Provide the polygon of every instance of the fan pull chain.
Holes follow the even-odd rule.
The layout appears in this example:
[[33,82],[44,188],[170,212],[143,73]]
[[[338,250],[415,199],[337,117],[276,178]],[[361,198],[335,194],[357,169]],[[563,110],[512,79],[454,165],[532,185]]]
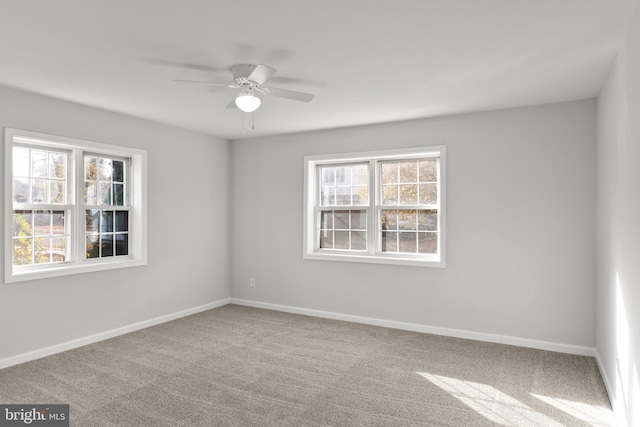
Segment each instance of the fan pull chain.
[[242,134],[245,134],[245,117],[243,113],[242,116]]

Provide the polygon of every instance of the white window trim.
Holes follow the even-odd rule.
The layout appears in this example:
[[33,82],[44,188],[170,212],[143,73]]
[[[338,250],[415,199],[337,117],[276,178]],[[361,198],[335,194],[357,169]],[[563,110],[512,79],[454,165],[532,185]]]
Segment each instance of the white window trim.
[[[353,153],[304,156],[303,259],[314,260],[356,262],[442,268],[446,267],[446,146],[440,145]],[[337,163],[366,162],[377,163],[384,160],[398,160],[425,157],[440,157],[439,193],[440,197],[438,242],[439,252],[438,256],[428,255],[398,254],[394,253],[384,254],[377,252],[377,210],[379,206],[377,190],[375,184],[377,170],[370,168],[369,194],[370,202],[368,209],[368,237],[374,237],[373,241],[369,243],[369,250],[365,253],[360,253],[319,250],[315,248],[316,241],[315,230],[317,222],[315,201],[318,197],[317,175],[316,170],[318,165]]]
[[[5,128],[4,200],[5,204],[4,215],[5,283],[10,283],[93,272],[139,266],[147,264],[147,152],[144,150],[84,140],[10,128]],[[131,209],[129,232],[130,246],[130,254],[126,256],[86,260],[80,255],[84,248],[84,221],[80,220],[84,206],[82,202],[83,184],[79,170],[83,170],[82,156],[78,155],[70,158],[69,169],[74,175],[74,188],[69,190],[75,194],[74,203],[70,210],[72,217],[72,230],[70,239],[75,250],[70,262],[40,266],[24,271],[14,270],[12,257],[13,253],[12,237],[13,231],[13,151],[14,141],[34,145],[41,145],[46,148],[69,150],[76,153],[80,152],[97,153],[107,156],[125,157],[131,159],[131,173],[128,179]]]

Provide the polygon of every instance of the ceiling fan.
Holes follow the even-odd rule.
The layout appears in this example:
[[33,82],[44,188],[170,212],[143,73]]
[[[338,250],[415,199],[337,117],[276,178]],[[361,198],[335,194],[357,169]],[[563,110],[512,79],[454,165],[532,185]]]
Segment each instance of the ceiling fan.
[[201,81],[174,79],[174,81],[209,85],[234,89],[241,89],[226,107],[231,108],[237,107],[244,112],[253,112],[260,106],[261,100],[255,92],[265,95],[273,96],[305,102],[309,102],[315,98],[313,94],[272,87],[263,87],[262,85],[270,79],[275,74],[277,70],[264,64],[255,65],[251,64],[239,64],[232,67],[230,70],[233,75],[233,83],[221,83]]

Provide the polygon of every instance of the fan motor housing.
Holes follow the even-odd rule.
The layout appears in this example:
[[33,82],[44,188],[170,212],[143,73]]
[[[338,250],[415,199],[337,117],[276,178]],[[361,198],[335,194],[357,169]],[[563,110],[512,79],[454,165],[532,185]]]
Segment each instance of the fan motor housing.
[[231,70],[233,75],[233,79],[236,84],[242,87],[256,85],[256,82],[251,82],[248,78],[255,69],[257,65],[247,64],[239,64],[232,67]]

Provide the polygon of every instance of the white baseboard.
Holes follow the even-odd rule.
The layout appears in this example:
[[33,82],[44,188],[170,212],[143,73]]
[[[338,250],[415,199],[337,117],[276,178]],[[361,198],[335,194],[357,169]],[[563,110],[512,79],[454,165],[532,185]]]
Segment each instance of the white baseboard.
[[21,354],[0,359],[0,369],[37,359],[94,343],[156,325],[211,309],[226,305],[230,303],[230,298],[226,298],[221,300],[151,319],[84,337]]
[[607,378],[594,348],[514,337],[411,323],[372,318],[303,308],[232,298],[227,298],[218,301],[118,328],[36,350],[0,359],[0,369],[37,359],[94,343],[187,316],[226,305],[230,303],[234,304],[311,316],[411,331],[504,344],[579,355],[595,357],[603,377],[609,396],[612,396],[610,383]]
[[614,390],[614,384],[610,381],[605,369],[602,361],[596,347],[595,352],[595,357],[599,371],[603,380],[604,385],[608,395],[609,401],[611,405],[614,410],[614,415],[616,415],[615,412],[616,407],[615,403],[613,399],[615,397]]
[[595,357],[595,348],[508,336],[448,328],[388,320],[351,315],[268,303],[232,298],[230,303],[234,304],[304,315],[378,326],[396,329],[467,339],[525,347],[563,353]]

